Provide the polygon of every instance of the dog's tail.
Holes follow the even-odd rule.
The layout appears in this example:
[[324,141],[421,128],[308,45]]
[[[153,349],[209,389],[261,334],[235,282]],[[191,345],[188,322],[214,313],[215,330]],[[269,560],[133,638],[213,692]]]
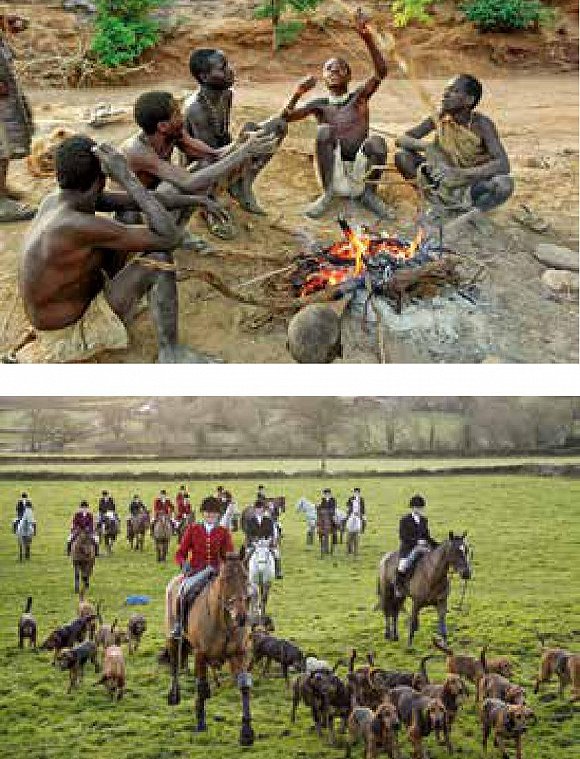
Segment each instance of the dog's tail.
[[32,596],[28,596],[25,606],[24,611],[25,615],[31,612],[32,604]]
[[370,650],[367,654],[367,661],[370,667],[375,667],[375,652]]
[[439,650],[443,651],[445,653],[449,656],[453,656],[453,651],[449,648],[445,642],[435,636],[432,640],[432,644]]
[[484,645],[481,650],[480,656],[480,660],[484,673],[486,674],[488,673],[486,655],[487,645]]
[[438,655],[434,654],[430,654],[421,658],[420,663],[419,669],[419,673],[424,677],[426,685],[429,683],[429,678],[426,666],[426,662],[431,659]]
[[354,666],[357,655],[357,651],[354,647],[351,652],[350,658],[349,661],[349,667],[348,669],[351,674],[354,672]]

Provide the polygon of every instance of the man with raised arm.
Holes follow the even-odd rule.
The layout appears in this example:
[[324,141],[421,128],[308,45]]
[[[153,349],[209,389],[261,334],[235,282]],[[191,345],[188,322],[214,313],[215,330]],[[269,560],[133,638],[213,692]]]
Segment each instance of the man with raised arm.
[[369,27],[370,18],[359,9],[355,16],[355,28],[369,51],[374,67],[373,75],[353,91],[348,90],[351,79],[351,68],[346,60],[338,57],[327,60],[323,67],[322,78],[329,92],[328,96],[312,100],[301,107],[296,107],[299,99],[316,85],[316,80],[313,76],[302,80],[281,115],[288,122],[298,121],[313,115],[318,123],[316,143],[316,159],[318,172],[323,191],[319,198],[306,209],[306,215],[314,219],[322,216],[329,207],[334,196],[354,198],[366,208],[382,218],[388,218],[392,215],[376,192],[376,185],[382,174],[386,162],[387,148],[384,138],[369,134],[369,101],[387,74],[387,64]]

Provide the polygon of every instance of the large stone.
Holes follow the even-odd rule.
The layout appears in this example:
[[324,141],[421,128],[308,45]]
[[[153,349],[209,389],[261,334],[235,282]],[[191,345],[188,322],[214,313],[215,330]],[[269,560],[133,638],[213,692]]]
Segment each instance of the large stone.
[[579,290],[579,276],[576,272],[551,269],[547,269],[542,276],[542,284],[554,293],[561,294],[577,294]]
[[559,246],[552,244],[542,243],[537,245],[534,255],[537,260],[541,263],[552,269],[568,270],[578,272],[579,270],[579,256],[578,252],[565,247]]

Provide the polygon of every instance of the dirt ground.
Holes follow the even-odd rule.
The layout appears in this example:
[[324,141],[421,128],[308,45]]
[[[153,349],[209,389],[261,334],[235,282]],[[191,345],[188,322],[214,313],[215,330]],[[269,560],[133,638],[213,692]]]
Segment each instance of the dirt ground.
[[[540,279],[543,268],[531,255],[538,242],[551,242],[578,249],[578,79],[569,60],[528,73],[482,61],[480,49],[473,59],[480,62],[471,69],[485,76],[485,96],[480,109],[496,120],[511,160],[517,188],[513,198],[491,217],[487,230],[470,232],[454,246],[475,256],[487,269],[475,307],[466,304],[459,321],[447,326],[443,342],[438,334],[396,328],[388,331],[387,346],[391,362],[576,362],[578,358],[578,308],[576,299],[556,299],[543,290]],[[325,220],[314,222],[303,217],[302,209],[318,193],[313,167],[314,124],[291,125],[289,137],[257,182],[256,193],[269,216],[252,217],[231,206],[240,230],[233,242],[213,241],[216,254],[203,257],[177,252],[180,265],[213,271],[234,287],[253,277],[285,265],[303,246],[300,235],[326,242],[337,238],[336,212],[342,209],[338,202]],[[290,362],[286,347],[286,322],[282,319],[264,320],[264,310],[227,299],[196,279],[180,281],[180,335],[182,341],[231,363]],[[317,72],[328,51],[311,44],[285,52],[282,60],[264,70],[264,46],[244,47],[242,33],[231,51],[238,76],[234,105],[235,123],[265,118],[282,107],[298,75]],[[32,88],[27,91],[35,110],[39,134],[61,125],[119,144],[133,129],[130,121],[95,131],[82,123],[86,108],[104,100],[130,109],[137,94],[151,86],[141,71],[138,86],[84,90]],[[372,128],[392,139],[424,116],[424,108],[407,81],[395,77],[384,84],[372,103]],[[3,225],[0,235],[3,292],[0,296],[0,334],[4,351],[18,333],[19,309],[11,294],[25,225]],[[375,329],[364,329],[360,308],[353,308],[344,318],[344,362],[374,362],[378,360]],[[382,228],[388,231],[411,231],[417,208],[415,194],[401,183],[391,166],[380,191],[397,212],[397,221]],[[100,359],[117,362],[152,362],[155,358],[155,338],[146,312],[130,327],[131,349]],[[23,161],[11,164],[11,182],[27,189],[27,200],[38,201],[51,185],[50,180],[36,180],[28,174]],[[179,44],[171,75],[155,81],[155,86],[179,93],[192,87],[184,63],[185,47]],[[422,80],[427,90],[437,99],[448,73],[458,70],[466,60],[462,52],[447,56],[446,69]],[[549,229],[540,235],[522,227],[512,216],[524,203],[548,221]],[[224,46],[217,24],[228,22],[209,19],[203,33],[209,43]],[[353,222],[372,222],[368,215],[347,203],[343,209]],[[194,218],[192,230],[206,234],[201,220]],[[364,75],[363,65],[356,56],[355,76]],[[244,288],[248,294],[259,295],[268,291],[253,287]],[[428,303],[413,307],[411,311],[432,310]],[[449,310],[443,302],[442,314]]]

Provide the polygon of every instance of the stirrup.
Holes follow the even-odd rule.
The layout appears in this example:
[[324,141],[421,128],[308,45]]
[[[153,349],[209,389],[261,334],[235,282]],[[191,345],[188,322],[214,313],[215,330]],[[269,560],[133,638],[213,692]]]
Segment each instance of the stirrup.
[[183,630],[182,626],[180,622],[177,622],[172,630],[171,629],[170,636],[172,640],[174,640],[178,641],[182,638],[183,634]]

